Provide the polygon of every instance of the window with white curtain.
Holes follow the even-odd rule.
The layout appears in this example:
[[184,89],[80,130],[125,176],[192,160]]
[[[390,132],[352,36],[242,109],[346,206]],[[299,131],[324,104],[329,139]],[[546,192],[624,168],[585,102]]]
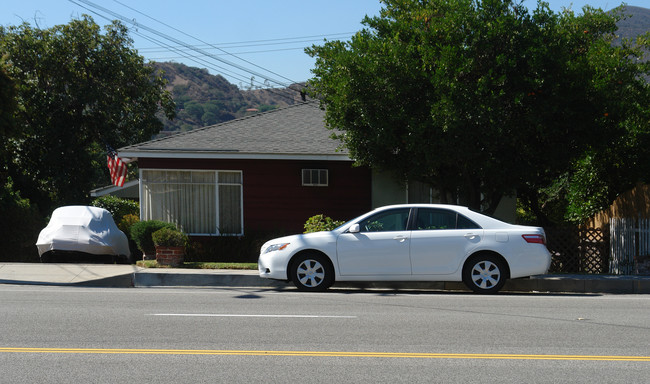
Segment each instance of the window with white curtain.
[[243,235],[243,227],[242,173],[238,171],[153,170],[144,168],[141,172],[141,212],[142,220],[159,220],[174,223],[187,233],[198,234]]

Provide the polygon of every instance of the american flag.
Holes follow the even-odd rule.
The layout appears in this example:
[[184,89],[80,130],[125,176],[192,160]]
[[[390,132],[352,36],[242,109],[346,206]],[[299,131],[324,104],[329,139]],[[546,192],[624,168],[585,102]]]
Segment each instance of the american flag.
[[107,144],[107,165],[110,172],[111,180],[114,185],[121,187],[123,186],[127,172],[127,165],[117,156],[117,152],[111,147]]

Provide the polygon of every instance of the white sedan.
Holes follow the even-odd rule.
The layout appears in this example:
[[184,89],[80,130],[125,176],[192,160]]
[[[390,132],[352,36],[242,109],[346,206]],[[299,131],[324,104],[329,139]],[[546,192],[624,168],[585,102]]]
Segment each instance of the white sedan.
[[410,204],[381,207],[354,219],[331,231],[296,235],[273,239],[262,246],[258,262],[260,277],[292,281],[300,291],[324,291],[337,281],[462,281],[475,293],[494,293],[501,289],[507,279],[525,277],[546,273],[551,263],[551,256],[545,245],[546,241],[544,229],[537,227],[512,225],[478,213],[464,207],[452,205]]

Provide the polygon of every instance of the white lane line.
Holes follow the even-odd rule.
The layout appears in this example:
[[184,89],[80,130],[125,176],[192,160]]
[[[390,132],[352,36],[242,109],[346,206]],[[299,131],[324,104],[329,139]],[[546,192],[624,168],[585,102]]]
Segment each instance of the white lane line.
[[353,319],[358,317],[356,316],[339,316],[317,315],[276,315],[254,314],[185,314],[162,313],[158,314],[147,314],[150,316],[159,316],[192,317],[239,317],[262,318],[334,318]]

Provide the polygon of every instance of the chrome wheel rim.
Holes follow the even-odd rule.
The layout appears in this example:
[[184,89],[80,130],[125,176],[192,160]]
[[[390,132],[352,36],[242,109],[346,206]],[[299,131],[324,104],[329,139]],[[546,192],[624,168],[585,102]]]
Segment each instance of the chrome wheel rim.
[[490,289],[497,285],[501,279],[501,272],[499,268],[496,264],[489,261],[482,261],[475,264],[471,272],[471,278],[473,283],[478,287],[482,289]]
[[313,288],[319,286],[325,278],[325,269],[322,264],[315,260],[309,259],[300,263],[297,268],[297,277],[301,284],[306,287]]

